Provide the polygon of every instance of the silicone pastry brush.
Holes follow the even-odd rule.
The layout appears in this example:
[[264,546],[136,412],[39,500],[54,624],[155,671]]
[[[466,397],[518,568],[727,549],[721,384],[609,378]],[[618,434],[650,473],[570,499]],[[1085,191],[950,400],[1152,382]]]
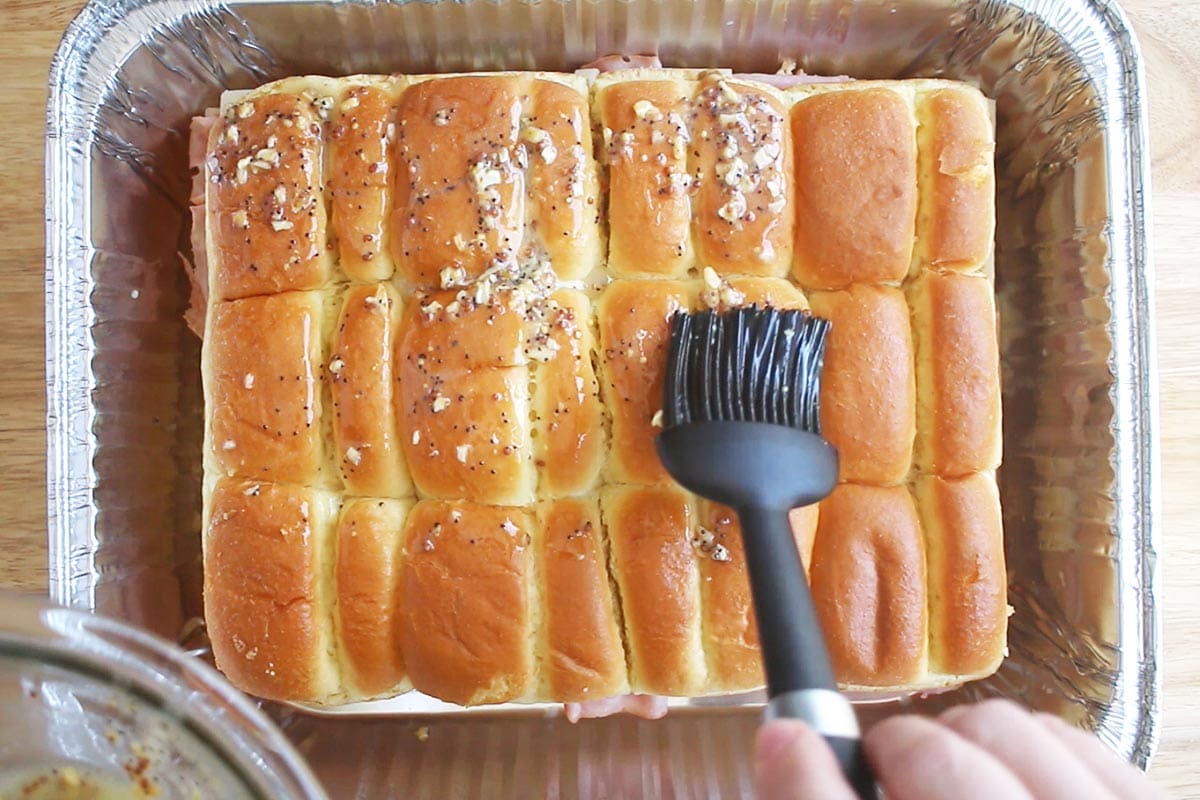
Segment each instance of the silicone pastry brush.
[[671,324],[663,403],[663,429],[656,442],[661,461],[672,476],[688,490],[733,508],[739,517],[768,687],[767,718],[800,718],[824,736],[860,797],[876,798],[873,779],[862,754],[859,729],[852,706],[836,689],[827,651],[788,518],[788,510],[820,501],[834,489],[839,471],[836,450],[820,436],[819,409],[820,377],[829,322],[801,311],[781,311],[753,307],[724,312],[676,313]]

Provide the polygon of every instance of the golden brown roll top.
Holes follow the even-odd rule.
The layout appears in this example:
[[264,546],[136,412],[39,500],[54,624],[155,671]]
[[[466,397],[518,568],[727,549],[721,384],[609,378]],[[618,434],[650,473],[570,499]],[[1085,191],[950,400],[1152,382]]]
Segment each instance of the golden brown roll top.
[[335,623],[342,660],[342,680],[351,694],[367,697],[395,694],[408,688],[399,636],[398,578],[400,573],[403,524],[412,503],[405,501],[363,498],[347,501],[342,508],[336,530],[336,561],[334,584],[336,588]]
[[351,85],[338,95],[320,99],[318,110],[331,120],[329,132],[330,146],[328,173],[332,234],[336,240],[341,270],[351,280],[367,282],[391,278],[393,265],[387,239],[391,233],[387,223],[391,209],[393,171],[391,145],[397,135],[392,101],[399,90],[399,81],[383,79],[371,83]]
[[408,305],[400,345],[402,360],[411,366],[442,375],[455,375],[479,369],[521,366],[527,362],[526,345],[526,321],[509,292],[493,292],[481,303],[476,303],[472,294],[460,289],[417,294]]
[[925,551],[916,509],[906,487],[884,488],[842,484],[821,504],[811,564],[812,592],[836,676],[841,684],[860,687],[904,687],[921,682],[926,670],[927,606]]
[[442,269],[448,265],[463,269],[471,279],[481,274],[495,258],[514,258],[520,246],[525,216],[524,174],[512,157],[520,133],[521,99],[525,78],[493,76],[460,76],[422,81],[408,88],[397,103],[397,123],[395,205],[392,214],[392,252],[402,277],[421,288],[438,287]]
[[985,278],[923,271],[907,290],[912,311],[916,354],[917,398],[917,433],[915,443],[915,462],[921,471],[951,478],[994,469],[1001,463],[1001,402],[995,305],[991,283]]
[[1008,610],[1006,599],[1007,582],[999,498],[993,474],[981,473],[958,481],[929,476],[922,477],[915,483],[915,493],[925,534],[928,561],[930,624],[930,672],[956,679],[968,679],[993,673],[1005,654]]
[[786,98],[769,86],[735,80],[715,72],[696,76],[682,71],[645,73],[636,70],[603,75],[597,83],[595,112],[605,136],[603,155],[609,176],[610,270],[618,276],[657,276],[681,278],[694,266],[711,267],[721,274],[785,275],[792,261],[793,213],[792,153]]
[[334,589],[322,576],[328,573],[332,557],[333,527],[337,511],[337,498],[323,491],[238,479],[220,479],[212,486],[207,500],[204,542],[204,590],[207,630],[217,666],[238,686],[261,697],[277,700],[320,701],[331,698],[339,689],[337,665],[332,656],[335,645],[329,611],[335,599]]
[[745,277],[729,277],[720,275],[709,266],[701,272],[701,282],[697,297],[699,306],[724,312],[736,308],[755,304],[783,309],[809,309],[809,303],[802,291],[789,281],[779,278]]
[[600,257],[598,182],[591,150],[587,102],[582,82],[568,78],[550,80],[517,73],[424,78],[405,89],[397,104],[395,203],[391,216],[391,251],[403,277],[422,290],[439,287],[444,269],[461,270],[470,280],[490,269],[546,253],[562,278],[578,279],[598,265]]
[[544,503],[538,508],[542,532],[537,548],[537,569],[541,601],[541,632],[537,650],[542,682],[541,695],[565,702],[596,700],[628,692],[628,679],[620,624],[610,584],[599,510],[594,499],[570,499]]
[[677,281],[616,281],[604,291],[597,309],[603,367],[603,395],[611,416],[611,442],[607,468],[612,482],[650,484],[670,481],[657,456],[653,440],[657,430],[655,416],[661,409],[670,317],[678,310],[688,310],[690,303],[687,285]]
[[[706,271],[704,288],[701,292],[701,303],[710,307],[735,307],[755,304],[782,309],[794,309],[807,310],[810,306],[809,301],[801,290],[789,281],[777,278],[735,277],[719,280],[716,289],[718,303],[714,304],[711,299],[713,289]],[[726,283],[732,290],[731,297],[723,297],[722,287]]]
[[402,455],[402,437],[397,425],[393,397],[397,386],[391,363],[401,316],[401,299],[388,283],[352,287],[345,292],[326,364],[332,400],[334,452],[346,492],[353,495],[381,497],[403,497],[412,494],[412,486]]
[[425,496],[445,499],[466,498],[475,502],[520,505],[534,500],[537,476],[533,460],[529,374],[524,364],[523,324],[506,296],[498,294],[480,306],[447,292],[410,301],[395,355],[398,384],[396,395],[399,428],[407,433],[403,446],[412,481]]
[[528,379],[526,368],[489,369],[440,378],[401,362],[398,398],[401,429],[411,432],[404,446],[413,483],[424,495],[447,499],[468,497],[479,502],[520,505],[533,501],[536,488],[536,474],[532,460],[530,409]]
[[820,504],[814,504],[809,506],[793,509],[789,513],[789,520],[797,546],[798,551],[807,574],[811,571],[811,560],[819,517]]
[[[764,682],[756,621],[746,564],[739,520],[732,510],[720,504],[701,499],[697,503],[698,522],[692,539],[699,561],[704,646],[706,654],[709,690],[713,692],[745,691],[760,687]],[[792,510],[790,517],[799,557],[806,571],[809,565],[818,516],[818,505]]]
[[593,367],[595,344],[591,326],[591,307],[585,294],[573,290],[560,290],[551,298],[555,306],[548,321],[549,345],[545,362],[537,362],[533,368],[535,388],[534,409],[536,437],[534,441],[536,464],[540,474],[539,494],[543,497],[557,497],[578,495],[591,491],[598,482],[605,451],[604,427],[605,418],[600,396],[599,380]]
[[596,87],[595,114],[604,134],[603,155],[608,166],[609,271],[618,276],[646,276],[683,277],[693,264],[695,256],[691,235],[692,203],[689,191],[693,180],[688,167],[688,121],[694,84],[681,79],[631,80],[619,75],[615,80],[605,77]]
[[911,467],[915,422],[915,395],[914,358],[908,306],[901,290],[888,287],[855,285],[844,291],[812,293],[811,299],[814,313],[831,321],[821,381],[821,419],[823,436],[838,449],[840,481],[893,486],[905,482]]
[[206,436],[206,462],[213,467],[212,474],[320,486],[328,482],[321,426],[323,403],[323,295],[317,292],[293,292],[218,303],[211,307],[204,344],[205,399],[208,416]]
[[693,534],[692,543],[697,553],[703,613],[702,628],[709,687],[714,691],[748,690],[763,685],[763,671],[759,640],[740,527],[736,516],[729,508],[704,500],[698,500],[698,523]]
[[572,80],[569,85],[553,80],[534,80],[530,89],[531,100],[527,103],[521,131],[522,152],[517,158],[528,163],[528,186],[530,198],[529,232],[534,242],[546,255],[558,276],[564,280],[579,280],[602,265],[604,255],[600,234],[601,196],[585,87],[581,80]]
[[694,511],[688,494],[670,487],[618,487],[605,490],[602,510],[610,541],[613,575],[621,598],[626,638],[629,648],[630,682],[633,692],[683,697],[706,693],[706,668],[700,617],[701,602],[697,558],[692,545]]
[[991,254],[995,230],[994,126],[986,99],[977,89],[963,85],[938,82],[927,91],[917,93],[916,112],[920,121],[918,131],[921,195],[918,223],[917,262],[918,266],[976,274],[983,269]]
[[763,84],[750,85],[710,74],[701,82],[691,117],[691,153],[698,182],[694,205],[699,264],[711,267],[721,274],[786,275],[792,261],[793,213],[792,151],[785,99]]
[[532,516],[523,509],[488,507],[465,502],[421,501],[410,512],[405,526],[398,615],[401,645],[414,688],[441,699],[463,705],[504,702],[520,698],[534,687],[533,635],[534,621],[530,597],[531,548],[535,531]]
[[326,250],[326,211],[322,194],[323,133],[310,96],[283,93],[262,95],[231,105],[212,131],[206,168],[207,184],[206,211],[208,235],[207,252],[210,300],[221,300],[321,287],[330,279],[331,261]]
[[795,163],[796,211],[794,277],[805,289],[842,289],[852,283],[899,283],[909,271],[912,259],[917,203],[917,172],[915,120],[910,99],[895,89],[879,86],[823,92],[801,97],[790,111]]

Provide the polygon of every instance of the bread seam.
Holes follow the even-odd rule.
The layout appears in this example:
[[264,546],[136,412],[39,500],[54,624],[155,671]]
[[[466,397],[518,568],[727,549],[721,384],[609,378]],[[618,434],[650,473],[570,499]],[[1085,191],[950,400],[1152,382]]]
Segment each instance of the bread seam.
[[625,664],[625,672],[630,691],[636,693],[639,688],[635,680],[632,656],[632,650],[624,607],[624,600],[617,575],[616,554],[610,535],[607,514],[607,505],[601,495],[597,493],[596,511],[600,524],[600,537],[610,592],[613,599],[613,611],[620,625],[618,625]]

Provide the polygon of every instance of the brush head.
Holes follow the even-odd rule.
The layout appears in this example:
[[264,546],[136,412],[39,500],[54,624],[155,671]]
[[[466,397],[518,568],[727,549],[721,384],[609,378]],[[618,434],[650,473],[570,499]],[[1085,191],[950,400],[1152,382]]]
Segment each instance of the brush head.
[[723,313],[676,314],[672,320],[663,402],[663,430],[655,442],[662,463],[672,477],[687,489],[740,510],[753,507],[783,510],[816,502],[830,494],[838,475],[837,451],[820,436],[819,410],[820,380],[828,321],[800,311],[780,311],[753,306]]
[[820,381],[829,322],[804,311],[751,307],[720,313],[708,310],[692,314],[678,312],[671,320],[667,373],[664,380],[663,428],[705,421],[725,421],[775,423],[820,435]]

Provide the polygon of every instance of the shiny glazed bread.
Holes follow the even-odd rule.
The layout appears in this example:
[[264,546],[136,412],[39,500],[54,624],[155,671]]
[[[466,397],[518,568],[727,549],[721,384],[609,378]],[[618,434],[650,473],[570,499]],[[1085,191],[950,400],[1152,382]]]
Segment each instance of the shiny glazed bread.
[[207,305],[202,366],[206,404],[204,537],[206,618],[218,666],[240,688],[270,699],[335,704],[417,690],[463,706],[514,701],[584,702],[631,692],[683,697],[749,690],[764,682],[736,515],[675,486],[654,455],[669,316],[678,310],[758,304],[810,309],[833,320],[821,398],[825,432],[841,454],[841,485],[827,501],[791,515],[839,680],[849,688],[895,692],[944,686],[993,673],[1005,652],[1007,605],[1000,507],[993,473],[1000,462],[1000,386],[991,265],[993,229],[993,138],[988,103],[974,88],[944,81],[856,82],[777,88],[720,72],[629,70],[595,77],[539,73],[287,79],[240,96],[194,124],[202,160],[193,213]]

